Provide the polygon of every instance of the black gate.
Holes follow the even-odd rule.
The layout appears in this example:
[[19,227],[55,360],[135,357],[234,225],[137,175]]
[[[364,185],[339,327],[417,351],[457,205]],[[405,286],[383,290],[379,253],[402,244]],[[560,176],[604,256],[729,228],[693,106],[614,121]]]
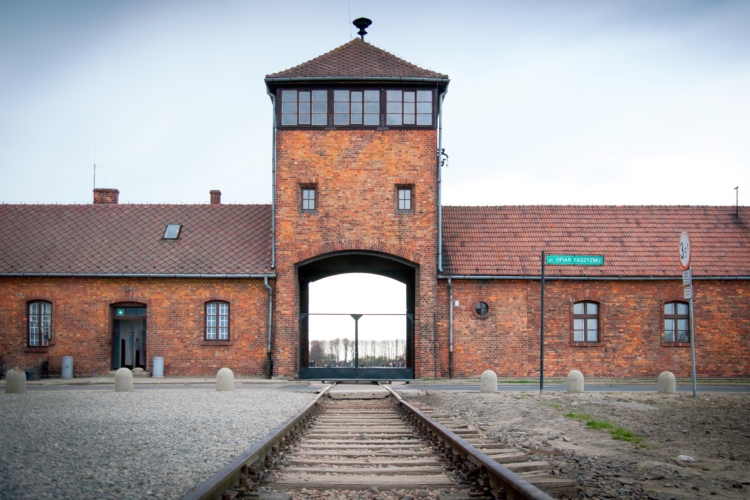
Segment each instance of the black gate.
[[331,314],[301,313],[300,318],[300,331],[309,332],[307,350],[299,370],[299,379],[318,380],[366,380],[379,381],[410,380],[414,378],[413,362],[409,346],[413,344],[413,314]]

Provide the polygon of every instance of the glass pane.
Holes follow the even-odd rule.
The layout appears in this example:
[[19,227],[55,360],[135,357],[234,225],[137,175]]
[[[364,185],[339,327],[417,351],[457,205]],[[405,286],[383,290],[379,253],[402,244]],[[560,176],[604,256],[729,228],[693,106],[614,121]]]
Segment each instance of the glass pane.
[[417,93],[417,97],[419,102],[432,102],[432,91],[418,91]]
[[334,105],[334,112],[337,113],[348,113],[349,111],[349,103],[347,102],[335,102]]
[[219,331],[219,339],[222,340],[227,340],[228,338],[228,329],[226,328],[220,328]]
[[684,303],[677,303],[677,313],[680,315],[687,315],[688,313],[688,304]]
[[29,305],[29,309],[30,315],[37,315],[39,311],[39,303],[32,303],[30,304]]
[[586,307],[587,313],[588,314],[597,314],[598,305],[594,303],[587,303]]
[[147,308],[137,308],[137,315],[140,316],[146,316],[146,314]]
[[582,319],[574,319],[574,330],[583,330],[584,328],[584,320]]
[[418,114],[417,117],[417,125],[432,125],[432,115],[430,114]]
[[208,327],[206,333],[206,338],[209,339],[216,339],[216,328],[214,327]]
[[297,118],[296,113],[294,114],[282,114],[282,125],[296,125],[297,123]]
[[47,314],[47,315],[51,314],[51,304],[52,303],[44,302],[40,305],[42,305],[42,314]]
[[308,114],[300,114],[299,119],[299,124],[302,125],[309,125],[310,123],[310,115]]
[[295,102],[291,103],[283,103],[282,106],[282,113],[296,113],[297,109],[297,104],[298,103]]
[[584,303],[579,302],[574,304],[574,314],[583,314],[584,312]]
[[412,114],[406,114],[408,115],[404,115],[403,120],[404,125],[414,125],[415,123],[415,116]]
[[324,102],[327,101],[327,91],[316,90],[318,91],[312,91],[312,99],[315,103],[315,101],[320,101]]
[[365,101],[374,102],[379,102],[379,96],[380,92],[371,90],[369,91],[365,91],[364,94],[364,99]]
[[417,112],[420,113],[431,113],[432,111],[432,107],[431,103],[424,103],[420,102],[418,103],[417,104]]
[[309,102],[307,103],[300,103],[299,106],[299,113],[302,114],[309,114],[310,112],[310,104]]
[[388,90],[387,93],[387,101],[399,101],[399,103],[402,99],[402,91],[398,90]]
[[351,113],[354,114],[361,114],[363,110],[363,104],[360,102],[353,102],[351,105]]
[[348,125],[349,123],[349,114],[347,113],[345,114],[334,114],[334,125]]
[[296,102],[297,100],[297,92],[294,90],[285,90],[283,91],[282,92],[282,101],[283,103],[290,102]]
[[364,106],[364,111],[367,113],[379,113],[380,109],[379,108],[379,103],[367,102],[366,102]]
[[403,95],[403,100],[406,104],[406,102],[412,103],[415,102],[416,95],[415,92],[404,92]]
[[588,334],[588,339],[586,339],[590,342],[598,342],[598,332],[596,331],[589,331]]
[[679,331],[688,331],[689,329],[688,319],[678,319],[677,323],[679,324],[677,326]]
[[349,100],[349,91],[345,90],[338,90],[334,91],[334,101],[344,101],[348,102]]
[[667,342],[674,342],[674,330],[672,329],[668,329],[666,328],[666,324],[667,322],[665,320],[665,324],[664,341]]
[[207,314],[210,315],[215,315],[216,313],[216,305],[215,303],[211,303],[207,305]]
[[362,115],[360,114],[353,114],[351,117],[351,124],[357,125],[361,125],[362,123]]
[[667,315],[674,315],[674,303],[668,303],[664,305],[664,313]]
[[364,123],[365,125],[369,125],[376,126],[380,124],[379,118],[379,114],[365,114],[364,117]]
[[590,332],[595,331],[593,332],[597,331],[598,327],[598,321],[595,319],[587,319],[587,330]]
[[299,96],[298,98],[299,102],[310,102],[310,92],[308,91],[301,91],[299,92]]
[[327,123],[327,115],[325,114],[313,114],[312,119],[312,125],[326,125]]
[[387,112],[390,113],[401,113],[402,111],[402,104],[399,102],[391,102],[387,103]]
[[579,330],[575,330],[574,333],[574,341],[579,342],[585,341],[584,340],[584,332]]
[[404,103],[404,113],[414,114],[415,112],[415,104],[413,103]]
[[363,95],[361,91],[352,91],[351,93],[350,100],[353,102],[362,102],[363,98]]
[[387,125],[401,125],[401,115],[399,114],[388,114],[387,117]]
[[222,304],[221,302],[219,311],[221,315],[227,315],[229,311],[229,304],[223,303]]

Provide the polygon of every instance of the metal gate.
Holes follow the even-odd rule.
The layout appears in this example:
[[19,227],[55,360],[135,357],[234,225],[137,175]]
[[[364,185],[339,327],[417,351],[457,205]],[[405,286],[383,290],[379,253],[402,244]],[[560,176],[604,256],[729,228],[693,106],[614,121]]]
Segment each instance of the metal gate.
[[302,349],[308,350],[302,353],[299,374],[300,379],[323,380],[370,380],[377,381],[410,380],[414,378],[413,355],[413,314],[335,314],[301,313],[299,319],[301,332],[307,332],[307,345],[301,345]]

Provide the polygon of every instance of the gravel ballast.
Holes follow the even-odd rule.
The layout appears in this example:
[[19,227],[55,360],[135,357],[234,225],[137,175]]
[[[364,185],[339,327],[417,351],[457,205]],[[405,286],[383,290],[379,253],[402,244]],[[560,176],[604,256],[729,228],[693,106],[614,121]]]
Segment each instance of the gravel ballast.
[[315,394],[268,390],[222,392],[206,389],[161,389],[121,393],[83,390],[73,391],[37,391],[24,394],[0,394],[0,498],[180,498],[301,409],[314,398]]

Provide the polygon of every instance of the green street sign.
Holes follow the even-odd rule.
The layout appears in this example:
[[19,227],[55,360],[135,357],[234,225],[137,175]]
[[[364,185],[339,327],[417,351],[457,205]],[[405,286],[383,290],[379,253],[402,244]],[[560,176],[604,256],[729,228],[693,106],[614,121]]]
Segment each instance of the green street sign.
[[590,256],[582,255],[546,255],[545,263],[548,265],[567,265],[590,266],[602,266],[604,263],[604,256],[588,255]]

